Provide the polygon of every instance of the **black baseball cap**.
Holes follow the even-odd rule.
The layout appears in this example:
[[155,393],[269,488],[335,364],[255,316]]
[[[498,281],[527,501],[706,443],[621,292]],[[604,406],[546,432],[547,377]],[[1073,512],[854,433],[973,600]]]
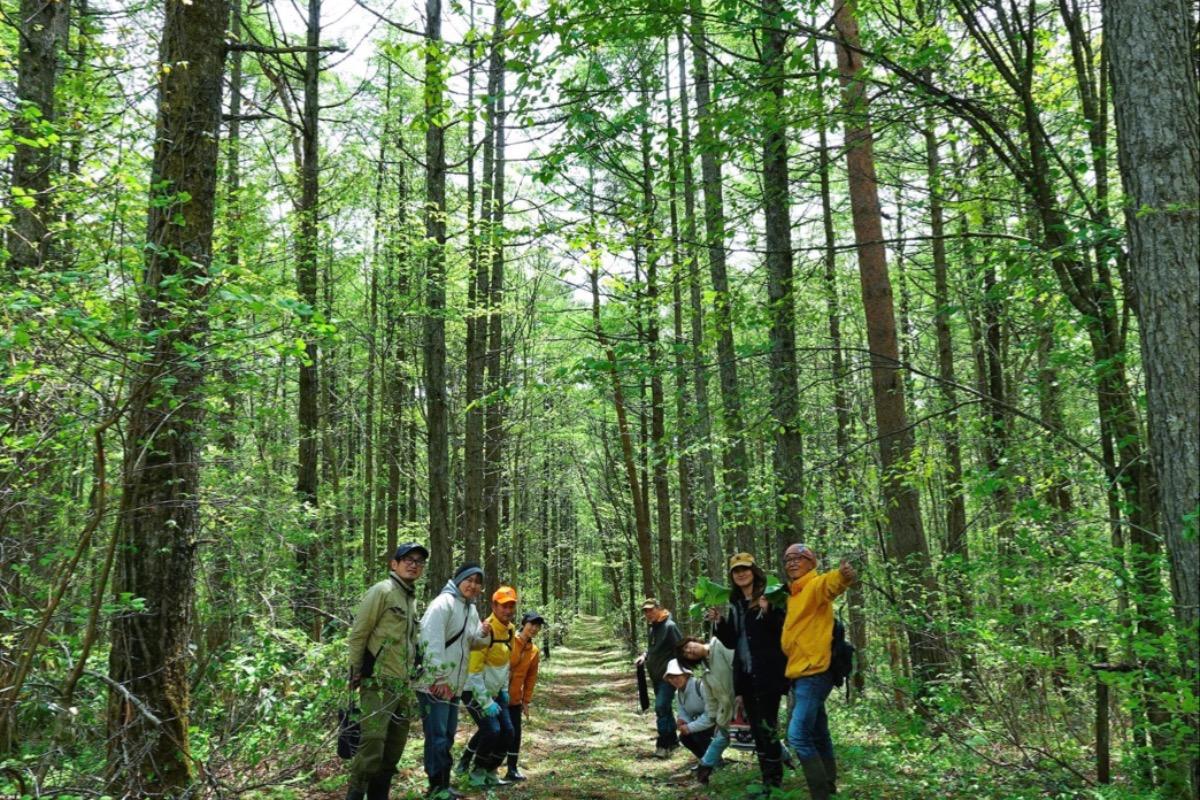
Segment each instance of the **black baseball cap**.
[[398,561],[402,560],[414,551],[419,552],[425,559],[429,559],[429,551],[422,545],[416,542],[408,542],[399,545],[396,550],[393,556],[393,560]]

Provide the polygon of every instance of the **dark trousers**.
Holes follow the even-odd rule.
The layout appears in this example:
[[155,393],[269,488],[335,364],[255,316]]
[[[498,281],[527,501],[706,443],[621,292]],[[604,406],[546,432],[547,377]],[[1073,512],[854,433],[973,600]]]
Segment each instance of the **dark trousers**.
[[654,683],[656,726],[657,734],[656,747],[669,748],[674,747],[679,743],[673,710],[673,701],[675,694],[675,688],[664,679]]
[[[494,717],[486,717],[474,703],[468,701],[467,706],[468,712],[478,727],[467,748],[475,753],[475,763],[480,769],[489,770],[494,769],[500,765],[510,750],[510,743],[513,737],[513,728],[508,705],[499,703],[500,712]],[[486,699],[481,705],[487,705]]]
[[679,741],[699,759],[703,757],[714,736],[715,728],[711,727],[698,732],[686,734],[680,737]]
[[767,694],[758,694],[748,693],[743,696],[743,703],[755,744],[756,753],[761,757],[777,760],[781,758],[781,746],[778,733],[778,720],[781,697],[778,693],[772,692]]
[[510,705],[508,709],[513,733],[507,755],[507,765],[509,772],[517,769],[520,750],[521,746],[523,705]]

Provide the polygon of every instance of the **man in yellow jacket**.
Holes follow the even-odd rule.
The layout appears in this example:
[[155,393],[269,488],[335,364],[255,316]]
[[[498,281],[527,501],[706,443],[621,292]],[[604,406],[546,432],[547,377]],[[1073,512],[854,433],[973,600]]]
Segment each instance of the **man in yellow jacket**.
[[817,555],[804,544],[793,544],[787,548],[784,559],[790,592],[781,643],[788,660],[785,676],[792,681],[793,709],[787,733],[788,743],[799,759],[813,800],[826,800],[836,792],[836,764],[824,703],[832,688],[832,679],[829,674],[834,622],[833,601],[855,581],[857,573],[845,559],[837,569],[819,575]]

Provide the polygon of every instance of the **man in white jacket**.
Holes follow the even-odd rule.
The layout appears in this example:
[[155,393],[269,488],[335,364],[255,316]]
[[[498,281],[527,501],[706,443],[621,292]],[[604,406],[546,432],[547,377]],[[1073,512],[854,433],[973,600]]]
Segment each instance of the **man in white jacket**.
[[469,561],[458,568],[441,592],[429,605],[421,620],[421,675],[415,686],[420,706],[424,736],[424,766],[429,782],[427,797],[437,800],[452,800],[461,796],[449,785],[452,762],[451,748],[457,727],[458,701],[467,677],[470,650],[485,648],[490,641],[490,629],[482,623],[474,604],[483,588],[483,569],[477,564]]

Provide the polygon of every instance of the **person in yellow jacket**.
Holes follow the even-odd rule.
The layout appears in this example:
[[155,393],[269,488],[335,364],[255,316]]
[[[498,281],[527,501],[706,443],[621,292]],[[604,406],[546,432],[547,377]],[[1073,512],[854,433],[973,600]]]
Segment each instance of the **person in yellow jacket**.
[[466,688],[462,696],[468,710],[478,727],[455,768],[459,774],[469,773],[471,786],[479,788],[508,784],[495,773],[509,750],[514,731],[509,711],[508,691],[512,648],[516,633],[513,619],[518,599],[515,589],[502,585],[492,596],[492,614],[483,622],[491,631],[491,642],[483,649],[471,652]]
[[826,800],[836,792],[836,764],[824,703],[832,688],[832,679],[829,674],[834,622],[833,601],[856,580],[857,572],[843,559],[838,569],[818,574],[818,559],[812,549],[803,544],[793,544],[787,548],[784,559],[790,592],[781,640],[782,648],[787,657],[786,677],[792,681],[793,708],[787,732],[788,743],[799,759],[813,800]]
[[513,643],[510,664],[509,695],[509,711],[513,729],[513,735],[507,756],[507,772],[504,779],[511,782],[525,781],[525,776],[518,770],[518,764],[522,732],[522,715],[528,718],[540,664],[540,651],[534,641],[544,624],[544,619],[535,611],[528,611],[522,615],[520,628]]

